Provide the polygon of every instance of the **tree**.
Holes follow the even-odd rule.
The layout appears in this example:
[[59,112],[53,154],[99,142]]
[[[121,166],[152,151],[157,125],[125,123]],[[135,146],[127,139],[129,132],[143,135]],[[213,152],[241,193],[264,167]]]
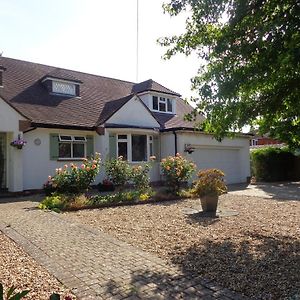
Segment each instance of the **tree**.
[[[164,10],[174,17],[183,11],[190,10],[191,14],[187,19],[185,32],[178,36],[167,37],[159,40],[161,45],[168,47],[165,55],[167,59],[178,53],[190,54],[195,51],[199,56],[200,71],[192,80],[192,86],[200,95],[194,114],[201,113],[207,118],[201,126],[203,130],[214,134],[216,138],[220,139],[232,132],[240,131],[246,125],[259,126],[260,133],[270,133],[270,135],[287,143],[292,147],[300,147],[300,0],[171,0],[168,4],[164,4]],[[189,114],[188,119],[192,118],[193,114]]]

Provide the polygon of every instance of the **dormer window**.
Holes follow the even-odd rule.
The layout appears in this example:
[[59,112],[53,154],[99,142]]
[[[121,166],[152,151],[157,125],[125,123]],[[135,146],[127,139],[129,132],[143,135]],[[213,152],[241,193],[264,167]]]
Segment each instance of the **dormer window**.
[[174,113],[174,100],[165,97],[153,96],[152,97],[152,110],[154,111],[170,113]]
[[76,87],[74,83],[70,83],[61,81],[52,81],[52,92],[56,94],[57,94],[67,95],[76,96]]

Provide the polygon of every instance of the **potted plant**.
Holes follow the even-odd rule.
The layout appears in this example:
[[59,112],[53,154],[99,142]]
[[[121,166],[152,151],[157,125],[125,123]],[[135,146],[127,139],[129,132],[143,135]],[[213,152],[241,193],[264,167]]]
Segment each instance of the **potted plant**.
[[113,183],[108,179],[104,179],[103,181],[98,184],[98,189],[100,192],[104,192],[113,191],[115,190]]
[[201,205],[204,212],[212,213],[214,215],[216,214],[219,196],[227,192],[227,188],[224,181],[224,174],[221,170],[217,169],[208,169],[202,170],[197,174],[198,179],[194,183],[194,190],[196,195],[200,197]]
[[19,134],[18,137],[18,138],[14,140],[10,143],[10,145],[17,148],[18,149],[23,149],[21,148],[27,144],[27,143],[24,139],[23,140]]

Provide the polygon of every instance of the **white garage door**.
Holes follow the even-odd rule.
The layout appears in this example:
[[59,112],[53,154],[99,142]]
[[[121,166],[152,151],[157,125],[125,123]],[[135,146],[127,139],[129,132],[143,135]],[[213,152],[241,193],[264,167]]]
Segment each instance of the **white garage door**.
[[225,179],[227,184],[232,183],[239,183],[243,181],[241,177],[240,170],[240,164],[239,151],[238,149],[214,148],[208,148],[198,149],[196,148],[194,152],[190,155],[192,160],[197,164],[198,170],[202,169],[213,168],[217,168],[221,170],[225,173]]

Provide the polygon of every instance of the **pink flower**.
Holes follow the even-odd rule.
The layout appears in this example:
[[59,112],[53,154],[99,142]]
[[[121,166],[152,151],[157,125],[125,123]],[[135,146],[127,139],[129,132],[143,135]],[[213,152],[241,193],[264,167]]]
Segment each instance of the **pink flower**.
[[81,166],[81,169],[85,169],[85,165],[83,163]]

